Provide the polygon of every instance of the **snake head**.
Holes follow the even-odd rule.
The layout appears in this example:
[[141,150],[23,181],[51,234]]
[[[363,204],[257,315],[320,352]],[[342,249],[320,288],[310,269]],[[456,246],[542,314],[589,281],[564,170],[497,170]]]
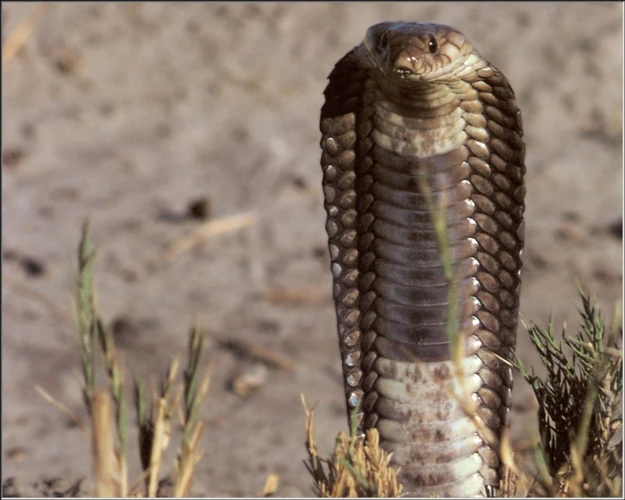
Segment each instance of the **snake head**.
[[448,80],[460,71],[464,72],[471,55],[478,55],[462,33],[450,27],[438,24],[399,22],[388,22],[375,25],[368,30],[364,41],[357,50],[376,68],[386,76],[405,82],[431,82]]

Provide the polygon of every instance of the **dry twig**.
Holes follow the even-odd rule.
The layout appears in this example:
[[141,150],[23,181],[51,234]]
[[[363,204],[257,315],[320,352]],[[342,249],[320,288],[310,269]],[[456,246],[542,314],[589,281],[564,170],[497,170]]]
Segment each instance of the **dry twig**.
[[211,237],[236,231],[247,227],[253,224],[257,221],[257,216],[251,212],[237,215],[220,219],[209,221],[201,225],[191,233],[184,237],[180,240],[171,244],[159,257],[160,262],[168,262],[185,252],[190,250],[204,242]]

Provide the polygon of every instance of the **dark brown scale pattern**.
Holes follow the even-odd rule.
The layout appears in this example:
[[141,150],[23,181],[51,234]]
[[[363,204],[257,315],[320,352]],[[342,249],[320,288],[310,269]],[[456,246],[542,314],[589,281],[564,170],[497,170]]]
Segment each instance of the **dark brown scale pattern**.
[[[359,252],[358,247],[358,237],[350,216],[346,225],[344,215],[356,210],[358,196],[355,187],[355,160],[354,147],[358,136],[356,128],[356,114],[360,112],[366,74],[352,55],[347,55],[340,64],[351,77],[342,81],[335,91],[326,93],[326,100],[323,110],[321,123],[323,155],[322,159],[323,173],[323,185],[327,215],[326,227],[328,232],[333,276],[333,294],[336,304],[336,312],[339,319],[339,335],[341,356],[343,360],[345,387],[349,410],[353,412],[353,406],[349,406],[350,399],[357,395],[362,383],[361,356],[362,333],[359,327],[362,315],[359,306],[361,293],[358,289],[359,274],[358,265]],[[351,314],[352,321],[347,321]]]
[[[357,417],[360,431],[375,426],[380,429],[382,446],[394,453],[393,462],[403,466],[400,477],[411,494],[458,496],[476,493],[474,477],[480,477],[482,494],[499,483],[499,437],[508,420],[512,385],[512,371],[499,357],[512,357],[519,303],[524,207],[524,149],[521,120],[512,89],[499,71],[486,63],[467,79],[462,92],[431,107],[423,96],[435,89],[427,89],[417,98],[407,88],[396,88],[354,50],[341,59],[330,75],[321,115],[323,184],[340,346],[349,414],[357,402],[361,409]],[[438,409],[430,415],[389,395],[403,393],[411,401],[429,387],[425,379],[448,381],[453,379],[445,363],[451,358],[446,333],[449,282],[445,276],[425,189],[428,185],[433,201],[444,203],[449,254],[457,284],[457,323],[466,340],[466,356],[479,358],[475,391],[476,413],[493,432],[494,439],[475,432],[464,435],[452,421],[463,418],[446,395],[424,392],[424,403]],[[463,110],[465,140],[461,146],[441,154],[434,154],[449,125],[446,118],[459,109]],[[463,475],[461,461],[477,455],[476,470]],[[428,137],[422,148],[402,145],[413,138]],[[390,136],[390,147],[381,146],[382,136]],[[394,31],[401,38],[401,27]],[[407,381],[402,387],[396,381]]]

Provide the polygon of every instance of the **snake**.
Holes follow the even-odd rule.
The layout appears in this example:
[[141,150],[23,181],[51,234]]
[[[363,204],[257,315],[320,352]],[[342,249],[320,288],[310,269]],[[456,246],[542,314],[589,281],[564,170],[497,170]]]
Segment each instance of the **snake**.
[[500,449],[504,429],[509,426],[513,375],[511,367],[516,341],[524,241],[525,155],[522,120],[513,91],[505,76],[482,56],[460,31],[443,24],[403,22],[378,23],[368,29],[364,41],[339,60],[329,75],[320,117],[322,184],[335,307],[348,418],[360,437],[369,429],[378,429],[380,446],[390,454],[407,496],[479,497],[496,495],[505,470]]

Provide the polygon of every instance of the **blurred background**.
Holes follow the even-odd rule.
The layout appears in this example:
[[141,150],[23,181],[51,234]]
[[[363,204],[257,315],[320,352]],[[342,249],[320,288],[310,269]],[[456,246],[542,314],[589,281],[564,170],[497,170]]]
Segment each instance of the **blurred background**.
[[[83,477],[89,492],[90,462],[88,435],[33,390],[38,383],[82,418],[86,418],[80,395],[79,358],[70,303],[70,271],[84,218],[91,218],[97,254],[98,304],[132,375],[159,377],[173,353],[183,353],[194,316],[208,328],[207,354],[215,360],[215,371],[203,414],[208,423],[202,444],[206,451],[190,494],[214,496],[259,496],[269,472],[280,475],[280,496],[311,496],[312,481],[305,469],[305,417],[299,394],[316,406],[315,434],[322,453],[328,453],[338,430],[347,430],[322,200],[318,118],[327,76],[339,58],[361,41],[370,24],[394,20],[440,22],[462,30],[481,53],[508,76],[522,110],[527,148],[526,248],[521,307],[523,317],[544,325],[552,313],[558,330],[564,321],[574,332],[578,323],[576,279],[597,297],[609,322],[622,290],[622,3],[77,3],[2,3],[2,380],[3,480],[13,476],[21,494],[41,495],[50,484],[73,483]],[[519,382],[515,388],[513,438],[522,443],[537,414],[530,390]],[[518,334],[518,351],[527,362],[537,361],[522,325]],[[138,459],[131,448],[131,471],[138,472]]]

